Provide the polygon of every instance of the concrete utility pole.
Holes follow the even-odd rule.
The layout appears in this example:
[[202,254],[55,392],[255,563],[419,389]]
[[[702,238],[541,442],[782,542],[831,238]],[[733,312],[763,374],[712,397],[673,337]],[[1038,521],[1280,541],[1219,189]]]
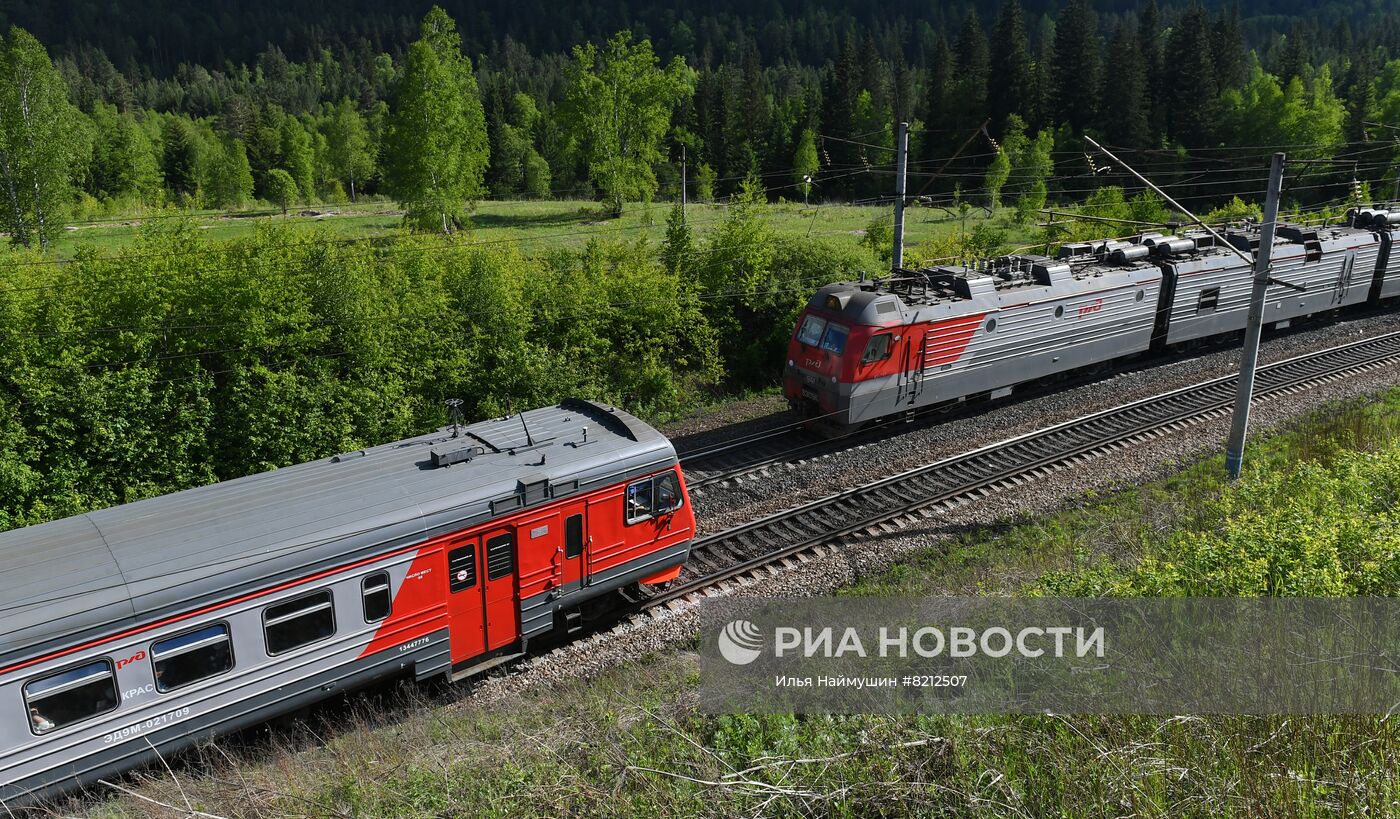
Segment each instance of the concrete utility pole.
[[1229,478],[1234,481],[1240,477],[1259,348],[1267,290],[1270,283],[1269,267],[1276,226],[1285,154],[1280,151],[1273,156],[1263,220],[1260,229],[1260,246],[1255,255],[1253,279],[1236,401],[1231,430],[1226,449],[1226,467]]
[[903,266],[904,218],[909,127],[907,122],[898,123],[896,185],[894,211],[892,269],[897,270]]
[[686,168],[686,147],[684,143],[682,145],[682,176],[681,180],[682,210],[682,225],[686,224],[687,193]]

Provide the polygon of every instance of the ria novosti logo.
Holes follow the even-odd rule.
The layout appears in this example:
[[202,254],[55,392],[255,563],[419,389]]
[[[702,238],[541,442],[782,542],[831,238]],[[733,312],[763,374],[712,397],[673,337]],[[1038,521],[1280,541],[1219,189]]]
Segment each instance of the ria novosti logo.
[[[1014,653],[1025,658],[1055,657],[1104,658],[1106,653],[1105,627],[1031,626],[1014,630],[998,626],[978,628],[964,626],[911,628],[904,626],[896,627],[773,627],[772,655],[781,658],[797,655],[805,658],[892,657],[952,658],[957,659],[979,656],[1002,658]],[[766,645],[764,629],[746,619],[730,621],[719,633],[717,643],[722,657],[733,665],[749,665],[758,659]]]
[[758,626],[749,621],[743,619],[732,621],[722,629],[718,637],[718,648],[724,659],[735,665],[746,665],[752,663],[760,656],[763,643],[762,634]]

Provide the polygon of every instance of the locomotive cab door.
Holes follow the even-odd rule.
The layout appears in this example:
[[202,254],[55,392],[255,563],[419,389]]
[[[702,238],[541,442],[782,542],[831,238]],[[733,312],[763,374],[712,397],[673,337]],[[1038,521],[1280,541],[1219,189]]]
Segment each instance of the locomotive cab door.
[[590,542],[587,524],[587,502],[579,502],[565,507],[561,513],[564,523],[564,541],[561,555],[560,584],[567,592],[579,586],[587,585],[587,579],[582,568],[587,562],[586,552]]

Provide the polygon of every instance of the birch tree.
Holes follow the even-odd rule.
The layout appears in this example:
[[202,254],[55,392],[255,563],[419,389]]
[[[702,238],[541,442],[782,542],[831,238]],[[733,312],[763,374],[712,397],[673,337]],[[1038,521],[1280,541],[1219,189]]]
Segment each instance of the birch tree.
[[627,200],[650,201],[658,186],[652,166],[662,160],[661,143],[668,129],[674,107],[693,92],[693,76],[679,55],[663,69],[648,40],[633,44],[630,32],[619,32],[600,50],[591,43],[576,47],[568,74],[569,88],[564,106],[564,114],[578,144],[583,147],[589,177],[602,193],[614,215],[620,215]]
[[386,188],[406,208],[406,221],[420,227],[436,227],[449,234],[462,221],[468,204],[482,194],[489,151],[485,120],[478,85],[469,59],[460,52],[460,37],[451,18],[436,5],[423,20],[422,37],[409,48],[404,76],[400,82],[384,146],[384,168]]
[[63,210],[72,197],[75,169],[85,148],[90,149],[89,122],[70,104],[64,84],[42,45],[24,30],[12,26],[6,38],[0,38],[0,203],[0,222],[9,233],[12,243],[29,245],[37,241],[45,250],[55,232],[60,229]]

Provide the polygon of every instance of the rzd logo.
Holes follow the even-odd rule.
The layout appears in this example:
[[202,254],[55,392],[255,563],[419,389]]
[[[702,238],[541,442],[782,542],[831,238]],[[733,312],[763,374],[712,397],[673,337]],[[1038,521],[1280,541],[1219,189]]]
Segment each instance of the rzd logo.
[[718,639],[718,647],[721,654],[729,663],[736,665],[748,665],[760,656],[762,644],[762,636],[758,627],[747,620],[736,620],[729,623],[720,633]]
[[146,659],[146,653],[143,649],[136,654],[125,659],[120,659],[116,661],[116,668],[120,669],[132,663]]
[[1091,303],[1081,306],[1078,310],[1078,317],[1102,311],[1103,299],[1099,298]]

